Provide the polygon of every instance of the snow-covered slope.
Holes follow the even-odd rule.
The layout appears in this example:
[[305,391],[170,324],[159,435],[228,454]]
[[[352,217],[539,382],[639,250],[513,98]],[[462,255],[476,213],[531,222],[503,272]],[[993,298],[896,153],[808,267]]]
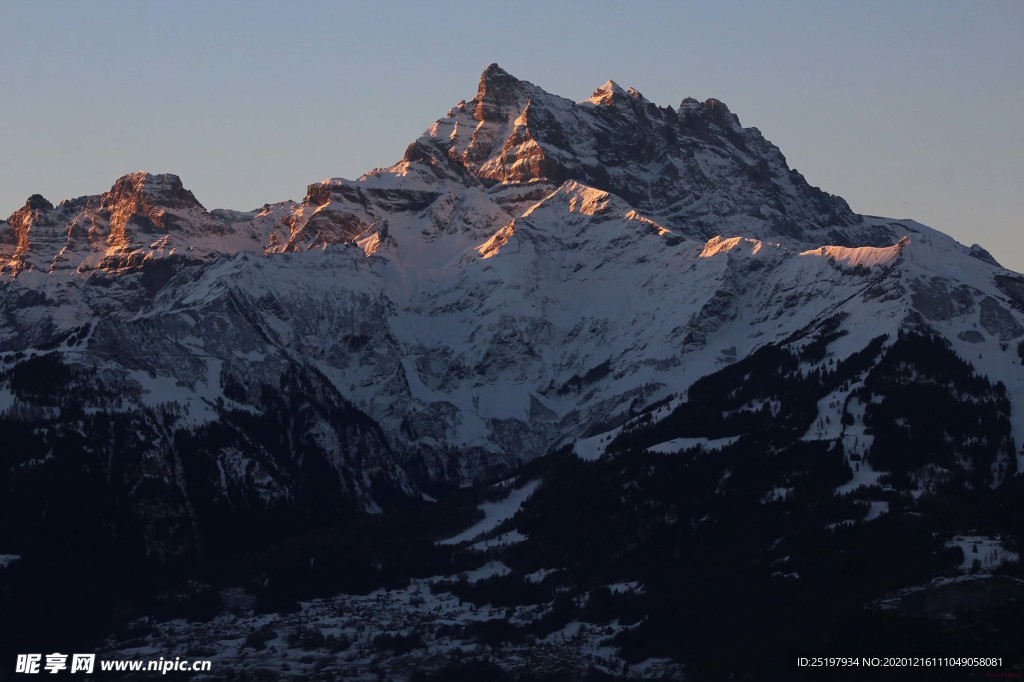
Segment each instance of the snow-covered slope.
[[[173,478],[174,431],[232,424],[240,443],[220,465],[274,499],[301,494],[260,458],[281,454],[254,446],[235,416],[260,413],[314,385],[318,402],[307,425],[325,460],[362,509],[377,508],[371,478],[408,493],[430,481],[466,483],[564,444],[586,441],[593,457],[602,454],[598,434],[611,434],[657,401],[683,398],[692,383],[769,345],[807,343],[828,323],[841,331],[806,371],[845,360],[881,335],[892,341],[906,328],[937,334],[986,377],[1006,384],[1012,404],[1013,437],[1024,444],[1024,379],[1017,347],[1024,334],[1024,278],[1000,267],[981,247],[967,247],[916,222],[855,215],[842,199],[811,187],[755,128],[744,128],[722,102],[685,99],[677,109],[660,107],[609,81],[579,104],[555,96],[492,65],[483,72],[475,98],[461,102],[410,145],[402,161],[354,180],[332,179],[310,185],[302,201],[270,204],[252,212],[206,211],[176,176],[136,173],[119,178],[108,193],[51,204],[37,194],[0,226],[0,346],[7,366],[0,393],[10,416],[71,400],[86,411],[138,416],[144,407],[155,439],[145,450]],[[78,379],[62,402],[10,383],[17,363],[55,351]],[[370,420],[362,437],[376,439],[372,464],[351,452],[348,437],[335,431],[327,408],[341,401]],[[289,450],[301,461],[301,443]]]

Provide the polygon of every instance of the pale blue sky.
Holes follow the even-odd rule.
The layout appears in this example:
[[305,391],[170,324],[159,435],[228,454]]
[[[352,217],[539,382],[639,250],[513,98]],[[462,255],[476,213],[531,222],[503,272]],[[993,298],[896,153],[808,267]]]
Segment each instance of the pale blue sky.
[[1006,265],[1024,271],[1022,180],[1024,176],[1024,2],[869,2],[560,2],[323,2],[307,1],[253,2],[0,0],[0,214],[7,215],[37,191],[51,200],[102,192],[121,174],[138,169],[176,173],[206,206],[246,209],[286,198],[301,198],[307,184],[329,176],[351,177],[398,160],[408,144],[458,100],[473,96],[480,72],[490,61],[557,94],[580,100],[609,77],[660,104],[674,106],[685,96],[721,98],[749,126],[757,126],[813,184],[845,197],[858,212],[919,219],[967,243],[980,242]]

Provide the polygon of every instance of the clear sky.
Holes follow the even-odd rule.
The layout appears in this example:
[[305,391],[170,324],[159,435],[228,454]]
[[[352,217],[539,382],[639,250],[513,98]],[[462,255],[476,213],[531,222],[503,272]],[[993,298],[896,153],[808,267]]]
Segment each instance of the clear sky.
[[176,173],[207,207],[250,209],[272,201],[303,196],[307,184],[331,176],[353,177],[398,160],[407,145],[453,104],[474,94],[480,73],[490,61],[557,94],[580,101],[608,78],[637,89],[657,104],[676,106],[684,96],[723,99],[746,126],[757,126],[813,184],[845,197],[857,212],[918,219],[967,243],[980,242],[1007,266],[1024,271],[1024,124],[1024,1],[692,2],[491,2],[321,2],[310,0],[256,2],[0,0],[0,215],[9,215],[36,191],[52,201],[105,191],[120,174],[140,169]]

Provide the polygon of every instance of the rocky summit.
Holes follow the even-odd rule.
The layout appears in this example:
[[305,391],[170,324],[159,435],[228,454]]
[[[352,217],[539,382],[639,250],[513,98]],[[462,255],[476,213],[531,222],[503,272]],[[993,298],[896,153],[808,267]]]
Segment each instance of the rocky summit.
[[[464,600],[498,606],[487,581],[522,592],[509,606],[511,630],[476,632],[475,619],[407,641],[366,644],[344,668],[330,655],[291,672],[361,675],[387,651],[399,669],[441,670],[441,652],[492,637],[502,652],[479,664],[511,671],[511,660],[540,650],[569,669],[624,677],[741,674],[751,659],[707,662],[699,650],[723,651],[719,619],[686,646],[657,638],[670,614],[653,604],[684,597],[705,617],[708,580],[812,600],[841,575],[868,575],[849,600],[857,614],[918,613],[903,589],[962,591],[1016,563],[1020,529],[1007,523],[1024,463],[1024,277],[1001,267],[992,255],[912,220],[860,215],[789,167],[782,152],[715,98],[662,107],[609,80],[580,103],[558,97],[491,64],[470,100],[462,100],[409,145],[401,161],[353,180],[334,178],[309,185],[306,196],[245,211],[205,209],[175,175],[138,172],[118,178],[108,192],[52,203],[35,194],[0,226],[0,555],[18,557],[0,577],[34,595],[44,575],[59,581],[65,555],[41,539],[58,538],[90,555],[91,575],[119,575],[95,548],[109,548],[151,578],[104,588],[119,595],[121,611],[73,633],[111,631],[125,615],[152,617],[173,594],[227,594],[289,601],[413,584],[456,621]],[[307,619],[295,615],[281,626],[301,641],[311,626],[337,629],[329,602],[318,602]],[[876,576],[870,559],[905,536],[906,572]],[[382,529],[422,541],[416,560],[365,549],[387,541]],[[239,614],[221,635],[200,624],[187,641],[212,643],[257,626]],[[804,533],[853,562],[825,575]],[[326,579],[314,567],[342,564],[339,546],[348,547],[349,582]],[[420,612],[389,592],[387,618]],[[983,494],[991,501],[962,517],[956,505]],[[1012,602],[1021,592],[1011,580],[990,588]],[[701,548],[719,553],[702,568],[686,558]],[[281,585],[319,585],[315,594]],[[575,636],[587,647],[560,649]],[[945,642],[941,623],[926,631]],[[224,573],[243,556],[247,569]],[[970,547],[989,552],[972,564]]]

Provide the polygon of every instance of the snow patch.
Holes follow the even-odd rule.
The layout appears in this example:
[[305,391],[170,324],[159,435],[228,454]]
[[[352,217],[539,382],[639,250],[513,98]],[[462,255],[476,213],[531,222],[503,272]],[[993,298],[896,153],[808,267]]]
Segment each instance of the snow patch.
[[522,487],[511,491],[504,499],[494,502],[489,502],[479,505],[478,509],[484,512],[484,518],[458,535],[439,541],[438,545],[451,545],[458,544],[472,540],[493,530],[514,516],[538,486],[540,481],[530,481]]
[[526,535],[517,530],[513,530],[497,536],[477,542],[469,546],[469,549],[476,551],[486,551],[492,549],[503,547],[522,542],[528,539]]
[[507,575],[511,572],[511,569],[501,561],[491,561],[480,567],[464,572],[468,582],[473,583],[490,578]]
[[964,555],[964,559],[959,568],[960,572],[967,572],[975,570],[975,565],[979,571],[991,571],[996,569],[1004,563],[1019,561],[1019,555],[1015,552],[1005,549],[1001,536],[957,535],[946,543],[945,547],[959,547]]
[[720,450],[735,443],[739,439],[739,435],[714,439],[702,437],[678,438],[651,446],[646,450],[659,453],[670,454],[693,448],[698,447],[706,451],[715,450]]

